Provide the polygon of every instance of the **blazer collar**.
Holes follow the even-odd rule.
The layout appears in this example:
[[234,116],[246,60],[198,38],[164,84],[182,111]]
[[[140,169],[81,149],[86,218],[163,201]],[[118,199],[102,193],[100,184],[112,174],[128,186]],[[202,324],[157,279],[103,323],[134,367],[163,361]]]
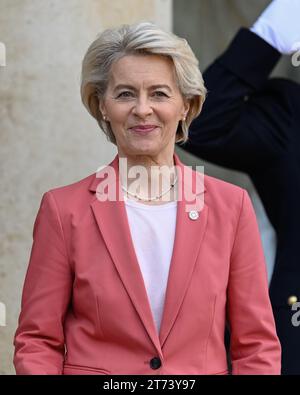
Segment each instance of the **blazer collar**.
[[[180,169],[180,176],[185,175],[183,180],[179,177],[178,183],[180,184],[184,181],[186,188],[190,187],[194,194],[199,194],[206,191],[206,187],[204,182],[204,178],[203,174],[195,172],[187,166],[183,164],[175,152],[173,155],[175,165]],[[103,179],[105,174],[112,174],[112,170],[113,170],[116,176],[114,180],[118,183],[119,171],[119,155],[117,154],[111,163],[106,166],[102,166],[95,174],[88,189],[93,192],[96,192],[99,186],[99,182]],[[196,179],[198,180],[198,184],[196,183]],[[107,169],[111,169],[111,172]],[[116,187],[120,187],[117,184]]]
[[[124,200],[101,200],[103,196],[103,191],[109,187],[119,196],[122,192],[120,188],[118,167],[119,159],[118,154],[111,163],[95,174],[89,188],[95,194],[95,198],[91,203],[92,208],[97,224],[121,279],[134,306],[143,324],[159,355],[163,359],[162,348],[169,334],[179,312],[186,291],[189,285],[202,241],[206,230],[208,217],[208,206],[203,202],[206,189],[203,182],[204,178],[203,174],[193,171],[179,160],[178,156],[174,152],[174,161],[180,170],[178,174],[178,186],[181,192],[177,204],[176,230],[173,251],[171,260],[163,313],[159,335],[157,332],[146,290],[131,236]],[[111,174],[110,179],[104,178],[105,174]],[[187,195],[184,190],[189,190]]]

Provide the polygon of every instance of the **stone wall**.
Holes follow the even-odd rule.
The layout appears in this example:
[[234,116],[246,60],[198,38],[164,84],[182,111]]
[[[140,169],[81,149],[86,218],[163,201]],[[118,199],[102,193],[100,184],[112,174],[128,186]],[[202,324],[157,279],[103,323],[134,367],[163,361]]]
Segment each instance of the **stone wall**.
[[96,122],[87,112],[81,103],[79,93],[80,71],[82,58],[88,46],[100,31],[105,28],[125,23],[132,23],[142,20],[149,20],[158,24],[167,30],[172,30],[172,0],[46,0],[0,0],[0,41],[6,45],[6,67],[0,66],[0,158],[1,162],[0,245],[0,299],[2,315],[0,325],[4,325],[3,318],[4,305],[6,309],[6,326],[0,326],[0,374],[15,374],[12,363],[13,353],[13,339],[20,307],[20,298],[31,246],[33,224],[43,193],[54,187],[71,183],[93,173],[100,165],[108,163],[114,156],[116,152],[115,146],[107,142],[98,127]]

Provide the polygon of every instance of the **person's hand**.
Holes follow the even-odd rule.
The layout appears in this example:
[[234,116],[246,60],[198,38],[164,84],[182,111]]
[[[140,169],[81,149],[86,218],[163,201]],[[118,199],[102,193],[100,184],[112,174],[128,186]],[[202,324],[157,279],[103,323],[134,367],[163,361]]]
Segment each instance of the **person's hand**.
[[258,35],[283,54],[291,54],[300,48],[300,0],[273,0],[269,5],[262,13],[254,24],[250,29],[253,32]]

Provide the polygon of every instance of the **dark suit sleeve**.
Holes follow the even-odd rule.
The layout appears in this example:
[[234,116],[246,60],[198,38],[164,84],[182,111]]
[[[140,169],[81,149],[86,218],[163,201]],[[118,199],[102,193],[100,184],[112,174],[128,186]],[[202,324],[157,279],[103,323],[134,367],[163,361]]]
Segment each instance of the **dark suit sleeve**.
[[203,75],[208,94],[201,113],[191,124],[189,132],[189,141],[180,147],[185,150],[205,159],[223,166],[247,172],[269,159],[277,158],[285,147],[285,137],[290,114],[285,101],[280,92],[280,81],[270,88],[268,84],[268,77],[279,59],[281,54],[261,38],[246,28],[242,28],[233,39],[227,50],[210,65]]

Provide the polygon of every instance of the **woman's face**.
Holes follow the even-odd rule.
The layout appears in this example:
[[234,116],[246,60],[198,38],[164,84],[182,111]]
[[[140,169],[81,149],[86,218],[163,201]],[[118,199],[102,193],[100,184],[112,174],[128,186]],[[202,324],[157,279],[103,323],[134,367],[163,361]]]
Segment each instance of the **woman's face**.
[[170,160],[173,156],[177,126],[179,121],[185,116],[189,108],[189,104],[184,101],[176,83],[172,59],[157,55],[127,55],[115,62],[112,66],[107,90],[104,99],[100,101],[99,108],[109,121],[117,142],[119,156],[140,155],[154,156],[164,160]]

